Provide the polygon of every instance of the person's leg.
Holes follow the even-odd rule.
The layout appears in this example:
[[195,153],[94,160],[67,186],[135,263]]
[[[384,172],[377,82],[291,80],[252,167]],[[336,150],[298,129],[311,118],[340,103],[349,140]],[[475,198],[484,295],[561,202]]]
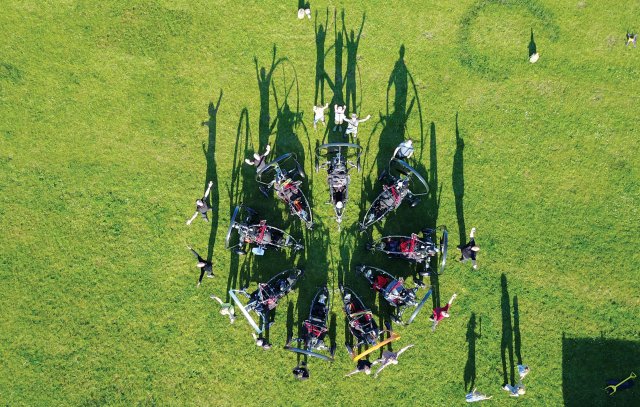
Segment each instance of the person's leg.
[[473,269],[477,269],[478,267],[477,263],[475,259],[471,259]]

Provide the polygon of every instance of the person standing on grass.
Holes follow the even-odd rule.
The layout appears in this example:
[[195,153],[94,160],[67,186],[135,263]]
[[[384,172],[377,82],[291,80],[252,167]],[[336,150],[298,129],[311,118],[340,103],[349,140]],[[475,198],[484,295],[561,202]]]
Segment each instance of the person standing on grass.
[[397,366],[398,362],[398,357],[404,352],[415,345],[411,344],[399,350],[398,352],[384,351],[381,358],[374,360],[371,364],[372,366],[381,363],[381,367],[378,369],[374,375],[374,378],[377,378],[378,374],[386,367],[392,364]]
[[201,271],[197,285],[199,287],[201,284],[203,277],[206,271],[208,279],[214,277],[212,270],[212,262],[206,260],[199,255],[194,249],[187,245],[188,248],[197,259],[198,261],[196,265]]
[[458,295],[454,293],[448,303],[443,307],[437,307],[433,309],[433,315],[429,319],[433,322],[433,326],[432,330],[434,331],[440,321],[445,318],[449,317],[448,309],[449,310],[452,303],[457,296]]
[[636,48],[637,40],[638,35],[633,33],[627,33],[626,35],[626,39],[625,46],[628,46],[629,44],[633,44],[633,47]]
[[212,294],[210,298],[215,300],[221,305],[220,314],[224,315],[228,315],[230,320],[230,323],[233,324],[235,320],[235,313],[234,309],[233,304],[229,303],[225,303],[218,297]]
[[357,364],[356,369],[349,373],[344,376],[347,377],[354,375],[358,373],[363,372],[367,375],[371,375],[371,369],[372,363],[366,359],[362,359],[357,362]]
[[344,123],[345,119],[345,115],[346,105],[340,106],[336,104],[335,106],[334,104],[334,121],[335,125],[332,131],[336,131],[341,132],[342,130],[342,124]]
[[372,117],[369,114],[366,118],[362,119],[358,119],[357,114],[353,112],[350,119],[345,119],[345,120],[348,124],[347,131],[346,129],[345,137],[346,137],[351,134],[355,140],[357,137],[358,128],[359,124],[368,120]]
[[411,139],[406,139],[408,140],[404,141],[397,146],[393,153],[393,157],[405,161],[413,155],[414,151]]
[[257,171],[259,171],[263,168],[264,168],[266,164],[265,160],[269,153],[270,153],[271,149],[270,145],[267,145],[265,151],[262,155],[255,152],[253,156],[254,160],[245,159],[245,163],[249,165],[255,166]]
[[205,222],[210,222],[207,216],[207,212],[211,209],[207,202],[213,182],[210,181],[204,195],[201,199],[196,200],[196,210],[194,214],[186,223],[189,226],[199,213]]
[[325,119],[324,111],[328,108],[329,104],[330,103],[325,103],[327,104],[323,106],[321,105],[315,106],[313,107],[314,117],[313,126],[315,130],[317,128],[317,124],[319,121],[323,123],[322,124],[326,126]]
[[475,235],[476,229],[475,227],[471,229],[470,240],[467,244],[456,247],[461,251],[461,256],[459,260],[462,262],[471,261],[473,265],[473,269],[476,270],[478,269],[478,264],[477,266],[476,259],[477,253],[480,249],[475,241]]

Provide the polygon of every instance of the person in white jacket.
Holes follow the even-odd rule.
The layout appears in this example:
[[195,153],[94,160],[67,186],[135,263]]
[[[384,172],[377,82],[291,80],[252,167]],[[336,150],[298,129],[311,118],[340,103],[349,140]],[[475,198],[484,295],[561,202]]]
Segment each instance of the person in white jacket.
[[342,131],[342,127],[341,127],[345,120],[345,115],[346,105],[340,106],[336,104],[335,106],[334,104],[334,114],[335,112],[334,121],[335,125],[332,131],[336,131],[336,128],[338,131]]
[[328,108],[329,104],[328,102],[325,106],[320,105],[316,106],[313,107],[314,117],[313,126],[315,130],[317,128],[317,124],[319,121],[323,123],[322,124],[326,126],[325,119],[324,111]]
[[347,131],[346,129],[345,137],[351,134],[355,140],[356,136],[357,137],[358,128],[359,124],[370,119],[372,115],[368,115],[365,119],[360,119],[358,118],[356,113],[353,113],[350,119],[345,119],[345,120],[348,124]]

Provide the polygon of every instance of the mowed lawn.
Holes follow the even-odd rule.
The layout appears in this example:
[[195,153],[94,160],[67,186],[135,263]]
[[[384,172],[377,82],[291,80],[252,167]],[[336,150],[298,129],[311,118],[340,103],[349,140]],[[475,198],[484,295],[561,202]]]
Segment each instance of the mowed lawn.
[[[639,385],[610,397],[602,390],[607,381],[640,372],[639,127],[640,50],[624,47],[625,30],[640,30],[639,2],[522,0],[488,1],[312,1],[313,20],[298,20],[296,1],[23,1],[5,1],[0,18],[0,395],[2,405],[461,405],[470,386],[492,396],[494,405],[632,405],[640,400]],[[370,376],[343,377],[354,367],[344,348],[345,326],[337,288],[340,281],[356,289],[384,322],[388,309],[352,270],[359,262],[380,266],[395,274],[411,276],[412,266],[364,251],[365,240],[387,234],[406,233],[443,224],[450,230],[449,265],[436,282],[441,305],[458,292],[450,317],[432,333],[426,309],[410,327],[395,326],[402,338],[393,348],[416,344],[375,380]],[[312,127],[314,101],[349,100],[349,110],[373,118],[361,125],[358,140],[365,150],[362,173],[353,172],[345,226],[339,233],[329,205],[325,174],[313,172],[316,142],[341,140],[341,136]],[[258,283],[295,264],[307,270],[298,290],[281,301],[268,337],[275,347],[267,353],[255,346],[242,316],[231,326],[208,295]],[[402,137],[412,137],[416,146],[416,166],[430,182],[431,192],[416,209],[405,206],[369,233],[361,234],[353,227],[380,188],[375,178]],[[259,194],[252,169],[240,163],[268,140],[278,153],[294,150],[307,171],[306,187],[319,226],[307,233],[280,204]],[[265,219],[305,238],[303,255],[267,252],[263,258],[239,257],[225,250],[224,240],[232,207],[239,201],[258,209]],[[297,356],[282,349],[288,334],[296,335],[315,290],[326,282],[332,291],[332,335],[337,345],[336,362],[309,361],[311,379],[300,383],[290,375]],[[480,248],[478,272],[455,261],[456,247],[475,225]],[[513,401],[500,387],[519,361],[531,366],[525,396]],[[213,223],[185,225],[208,180],[213,180]],[[213,259],[216,277],[196,288],[198,273],[186,244]],[[527,62],[532,39],[541,58],[535,65]]]

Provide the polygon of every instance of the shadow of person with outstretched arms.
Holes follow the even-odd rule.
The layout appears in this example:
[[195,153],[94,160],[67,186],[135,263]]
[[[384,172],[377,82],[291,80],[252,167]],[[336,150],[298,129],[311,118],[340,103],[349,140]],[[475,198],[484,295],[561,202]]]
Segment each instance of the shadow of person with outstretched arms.
[[345,83],[345,90],[347,111],[353,113],[357,111],[357,107],[356,103],[357,99],[357,80],[356,76],[357,64],[357,54],[360,41],[366,17],[366,13],[363,14],[361,25],[357,35],[357,37],[353,29],[348,34],[345,22],[344,11],[343,9],[341,16],[344,35],[346,39],[347,57],[347,65]]
[[210,193],[210,206],[212,210],[210,234],[209,238],[207,260],[211,262],[215,245],[218,223],[219,203],[220,199],[215,154],[216,148],[217,122],[217,115],[223,94],[221,89],[219,97],[215,105],[210,101],[208,108],[209,120],[201,124],[208,127],[208,145],[202,144],[202,148],[206,161],[205,191],[208,187],[209,180],[212,182]]
[[465,245],[466,234],[466,230],[464,214],[464,150],[465,144],[463,139],[460,135],[458,120],[458,113],[456,113],[455,125],[456,147],[453,162],[452,181],[455,203],[458,226],[459,237],[461,246]]
[[265,67],[258,68],[258,60],[256,56],[254,56],[254,61],[260,96],[259,136],[259,149],[268,144],[269,140],[271,120],[270,117],[270,91],[274,73],[279,64],[286,60],[286,58],[280,58],[276,60],[276,56],[277,50],[275,44],[273,48],[271,64],[268,73]]

